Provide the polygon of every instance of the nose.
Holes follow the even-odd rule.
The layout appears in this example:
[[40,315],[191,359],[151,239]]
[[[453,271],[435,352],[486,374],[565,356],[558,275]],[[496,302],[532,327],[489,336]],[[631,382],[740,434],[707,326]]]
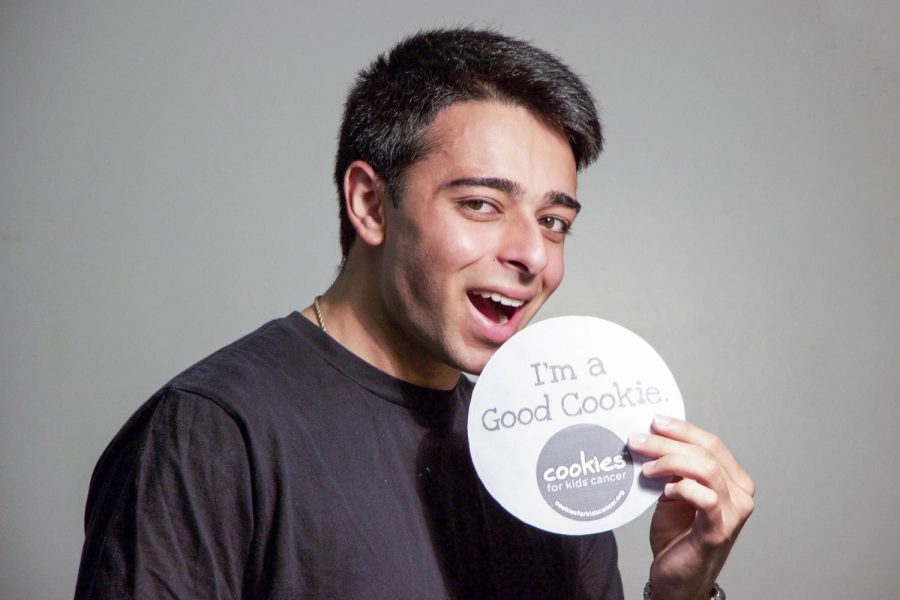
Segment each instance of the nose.
[[540,226],[532,215],[516,214],[508,214],[507,221],[505,225],[498,254],[498,260],[506,266],[518,272],[522,275],[533,276],[541,272],[547,265],[547,253],[545,245],[546,241]]

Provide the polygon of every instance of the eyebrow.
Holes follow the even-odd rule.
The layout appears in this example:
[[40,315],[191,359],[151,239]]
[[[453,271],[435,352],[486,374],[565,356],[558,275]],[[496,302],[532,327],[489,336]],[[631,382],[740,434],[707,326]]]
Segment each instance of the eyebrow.
[[581,209],[581,203],[574,198],[562,192],[549,192],[548,196],[551,204],[560,205],[567,208],[573,209],[576,213],[579,213]]
[[[494,189],[513,196],[523,196],[525,192],[524,186],[516,182],[505,178],[493,177],[466,177],[453,180],[441,187],[448,188],[455,188],[471,186],[478,187],[486,187]],[[574,198],[562,192],[552,191],[545,194],[550,204],[557,205],[572,209],[577,213],[581,210],[581,204]]]

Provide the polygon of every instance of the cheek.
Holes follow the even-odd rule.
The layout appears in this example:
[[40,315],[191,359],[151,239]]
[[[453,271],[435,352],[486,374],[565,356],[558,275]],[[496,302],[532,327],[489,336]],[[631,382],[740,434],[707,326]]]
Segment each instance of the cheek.
[[555,248],[550,251],[547,266],[544,271],[544,284],[548,293],[552,293],[560,284],[564,275],[564,260],[562,248]]
[[436,228],[428,234],[420,237],[420,245],[415,249],[421,261],[430,266],[432,270],[439,271],[449,274],[476,262],[486,254],[490,241],[483,231],[479,232],[476,228],[455,227]]
[[447,245],[448,256],[455,257],[453,261],[460,265],[465,265],[474,262],[484,254],[485,250],[485,236],[478,236],[475,231],[462,230],[457,232],[456,235],[450,235]]
[[432,226],[427,228],[415,227],[407,229],[390,244],[384,258],[395,282],[402,289],[401,293],[421,303],[433,303],[454,289],[450,282],[453,277],[485,255],[489,241],[474,228],[441,226],[431,220]]

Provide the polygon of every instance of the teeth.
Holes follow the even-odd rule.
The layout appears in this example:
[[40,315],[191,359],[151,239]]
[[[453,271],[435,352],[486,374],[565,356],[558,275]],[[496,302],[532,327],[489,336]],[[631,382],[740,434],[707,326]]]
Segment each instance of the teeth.
[[483,298],[488,299],[506,306],[519,307],[524,304],[524,300],[518,300],[506,297],[498,293],[484,292],[474,292],[479,296]]
[[509,321],[508,317],[505,314],[501,313],[498,316],[498,323],[501,325],[505,324]]

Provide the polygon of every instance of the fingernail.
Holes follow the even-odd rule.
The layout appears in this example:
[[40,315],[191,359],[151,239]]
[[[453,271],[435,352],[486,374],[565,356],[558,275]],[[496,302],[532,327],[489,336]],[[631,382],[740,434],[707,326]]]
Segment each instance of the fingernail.
[[669,417],[665,415],[656,415],[654,418],[654,425],[662,429],[668,429],[673,427],[674,421]]
[[673,493],[675,484],[671,482],[665,485],[664,490],[664,495],[669,496]]
[[652,469],[656,467],[657,461],[655,460],[650,460],[652,461],[647,461],[642,464],[641,467],[642,471],[646,472],[649,468],[652,472]]
[[630,444],[637,445],[639,446],[645,444],[648,438],[648,435],[644,433],[638,432],[630,434],[629,439]]

